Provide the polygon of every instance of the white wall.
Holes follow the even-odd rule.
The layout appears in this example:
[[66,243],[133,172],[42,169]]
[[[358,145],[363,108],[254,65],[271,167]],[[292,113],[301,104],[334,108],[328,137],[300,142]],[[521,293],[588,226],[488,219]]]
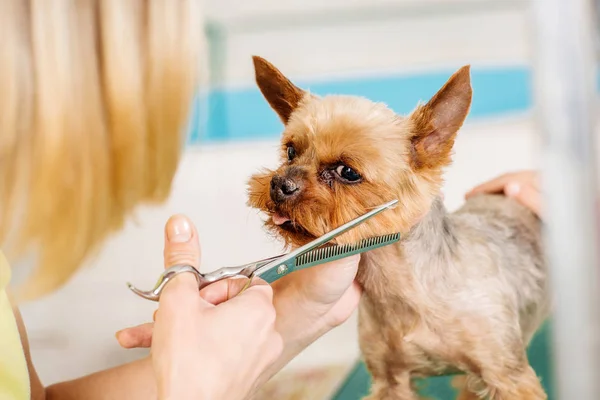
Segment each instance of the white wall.
[[375,72],[396,73],[461,66],[468,63],[476,66],[529,64],[530,54],[528,0],[378,0],[326,1],[224,0],[209,2],[208,14],[213,24],[219,31],[220,44],[215,58],[224,62],[215,67],[216,84],[229,86],[252,85],[254,77],[251,62],[251,55],[259,55],[270,60],[289,76],[298,79],[364,75]]

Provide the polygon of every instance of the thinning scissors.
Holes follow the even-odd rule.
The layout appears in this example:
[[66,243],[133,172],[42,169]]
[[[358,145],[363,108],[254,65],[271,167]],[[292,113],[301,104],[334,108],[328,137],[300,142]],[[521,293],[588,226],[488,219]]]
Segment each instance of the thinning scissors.
[[400,241],[400,233],[396,233],[369,238],[354,244],[338,245],[325,245],[330,241],[335,238],[380,213],[396,205],[399,200],[393,200],[387,203],[383,204],[302,246],[286,254],[273,257],[234,267],[224,267],[209,273],[203,274],[191,265],[175,265],[165,270],[160,276],[154,288],[148,291],[143,291],[128,283],[128,287],[136,294],[148,300],[159,301],[161,292],[168,282],[180,273],[189,272],[195,274],[200,290],[213,282],[237,276],[244,276],[249,278],[258,277],[270,283],[295,271],[343,258],[394,243]]

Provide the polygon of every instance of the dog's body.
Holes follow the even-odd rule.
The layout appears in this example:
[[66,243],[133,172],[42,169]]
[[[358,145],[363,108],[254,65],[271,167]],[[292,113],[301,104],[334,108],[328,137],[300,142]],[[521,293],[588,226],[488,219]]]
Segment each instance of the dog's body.
[[358,279],[365,289],[359,312],[360,345],[369,369],[374,378],[373,399],[412,399],[409,378],[463,371],[471,374],[471,391],[504,399],[543,399],[537,378],[526,362],[525,347],[548,313],[547,278],[542,254],[539,221],[533,214],[512,200],[501,196],[476,196],[461,209],[448,216],[440,200],[435,201],[429,214],[415,226],[400,244],[373,251],[362,257]]
[[400,117],[383,105],[359,98],[344,96],[316,97],[296,87],[266,60],[254,57],[257,82],[265,97],[284,123],[283,164],[276,170],[256,175],[250,180],[249,204],[269,214],[266,225],[291,245],[300,245],[393,198],[400,200],[400,207],[384,213],[341,236],[338,242],[353,242],[372,236],[401,231],[403,238],[400,243],[372,251],[362,256],[357,279],[364,289],[359,311],[360,346],[373,379],[372,400],[416,400],[410,378],[462,371],[467,373],[469,384],[463,395],[488,396],[493,400],[544,399],[545,394],[527,359],[525,349],[533,334],[547,316],[549,307],[547,276],[541,248],[540,221],[534,214],[515,202],[502,196],[476,196],[455,213],[447,214],[440,199],[443,168],[449,164],[454,139],[468,112],[471,100],[469,68],[458,70],[428,103],[420,106],[408,117]]

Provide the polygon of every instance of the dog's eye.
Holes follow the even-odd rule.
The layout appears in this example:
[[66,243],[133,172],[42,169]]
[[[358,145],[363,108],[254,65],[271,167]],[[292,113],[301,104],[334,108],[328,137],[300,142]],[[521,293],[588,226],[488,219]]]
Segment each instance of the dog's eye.
[[288,146],[287,149],[287,156],[289,161],[293,160],[296,156],[296,151],[294,147],[292,146]]
[[339,165],[336,169],[336,173],[344,180],[350,182],[356,182],[360,180],[361,178],[360,174],[359,174],[351,168],[347,166],[342,164],[343,165]]

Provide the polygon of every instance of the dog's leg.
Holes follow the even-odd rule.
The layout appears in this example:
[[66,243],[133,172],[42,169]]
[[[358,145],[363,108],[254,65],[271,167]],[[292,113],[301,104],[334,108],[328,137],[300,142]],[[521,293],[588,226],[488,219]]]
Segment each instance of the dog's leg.
[[490,400],[546,400],[547,396],[537,376],[534,371],[527,362],[521,367],[516,369],[508,368],[497,370],[493,372],[489,371],[483,371],[483,377],[488,389]]
[[480,378],[472,375],[458,375],[452,379],[451,384],[459,393],[456,400],[480,400],[483,398],[479,394],[481,390],[485,388],[485,384],[481,380]]
[[481,400],[480,396],[474,393],[467,388],[465,387],[460,391],[456,400]]
[[[526,351],[526,347],[517,317],[509,314],[500,315],[494,329],[479,330],[464,332],[462,339],[462,358],[465,362],[466,370],[484,383],[484,387],[469,385],[471,390],[489,400],[546,400],[547,396],[536,374],[529,364]],[[472,324],[468,326],[476,328],[477,324]]]
[[362,400],[419,400],[419,398],[416,394],[411,383],[410,374],[407,370],[406,372],[398,373],[388,377],[389,379],[380,379],[374,377],[372,387],[371,394]]
[[[529,364],[520,331],[502,332],[496,330],[493,335],[470,335],[469,345],[463,347],[470,350],[463,355],[469,360],[469,372],[484,383],[483,387],[469,385],[470,389],[481,396],[485,396],[491,400],[546,400],[547,396],[536,374]],[[517,321],[513,326],[519,326]]]

